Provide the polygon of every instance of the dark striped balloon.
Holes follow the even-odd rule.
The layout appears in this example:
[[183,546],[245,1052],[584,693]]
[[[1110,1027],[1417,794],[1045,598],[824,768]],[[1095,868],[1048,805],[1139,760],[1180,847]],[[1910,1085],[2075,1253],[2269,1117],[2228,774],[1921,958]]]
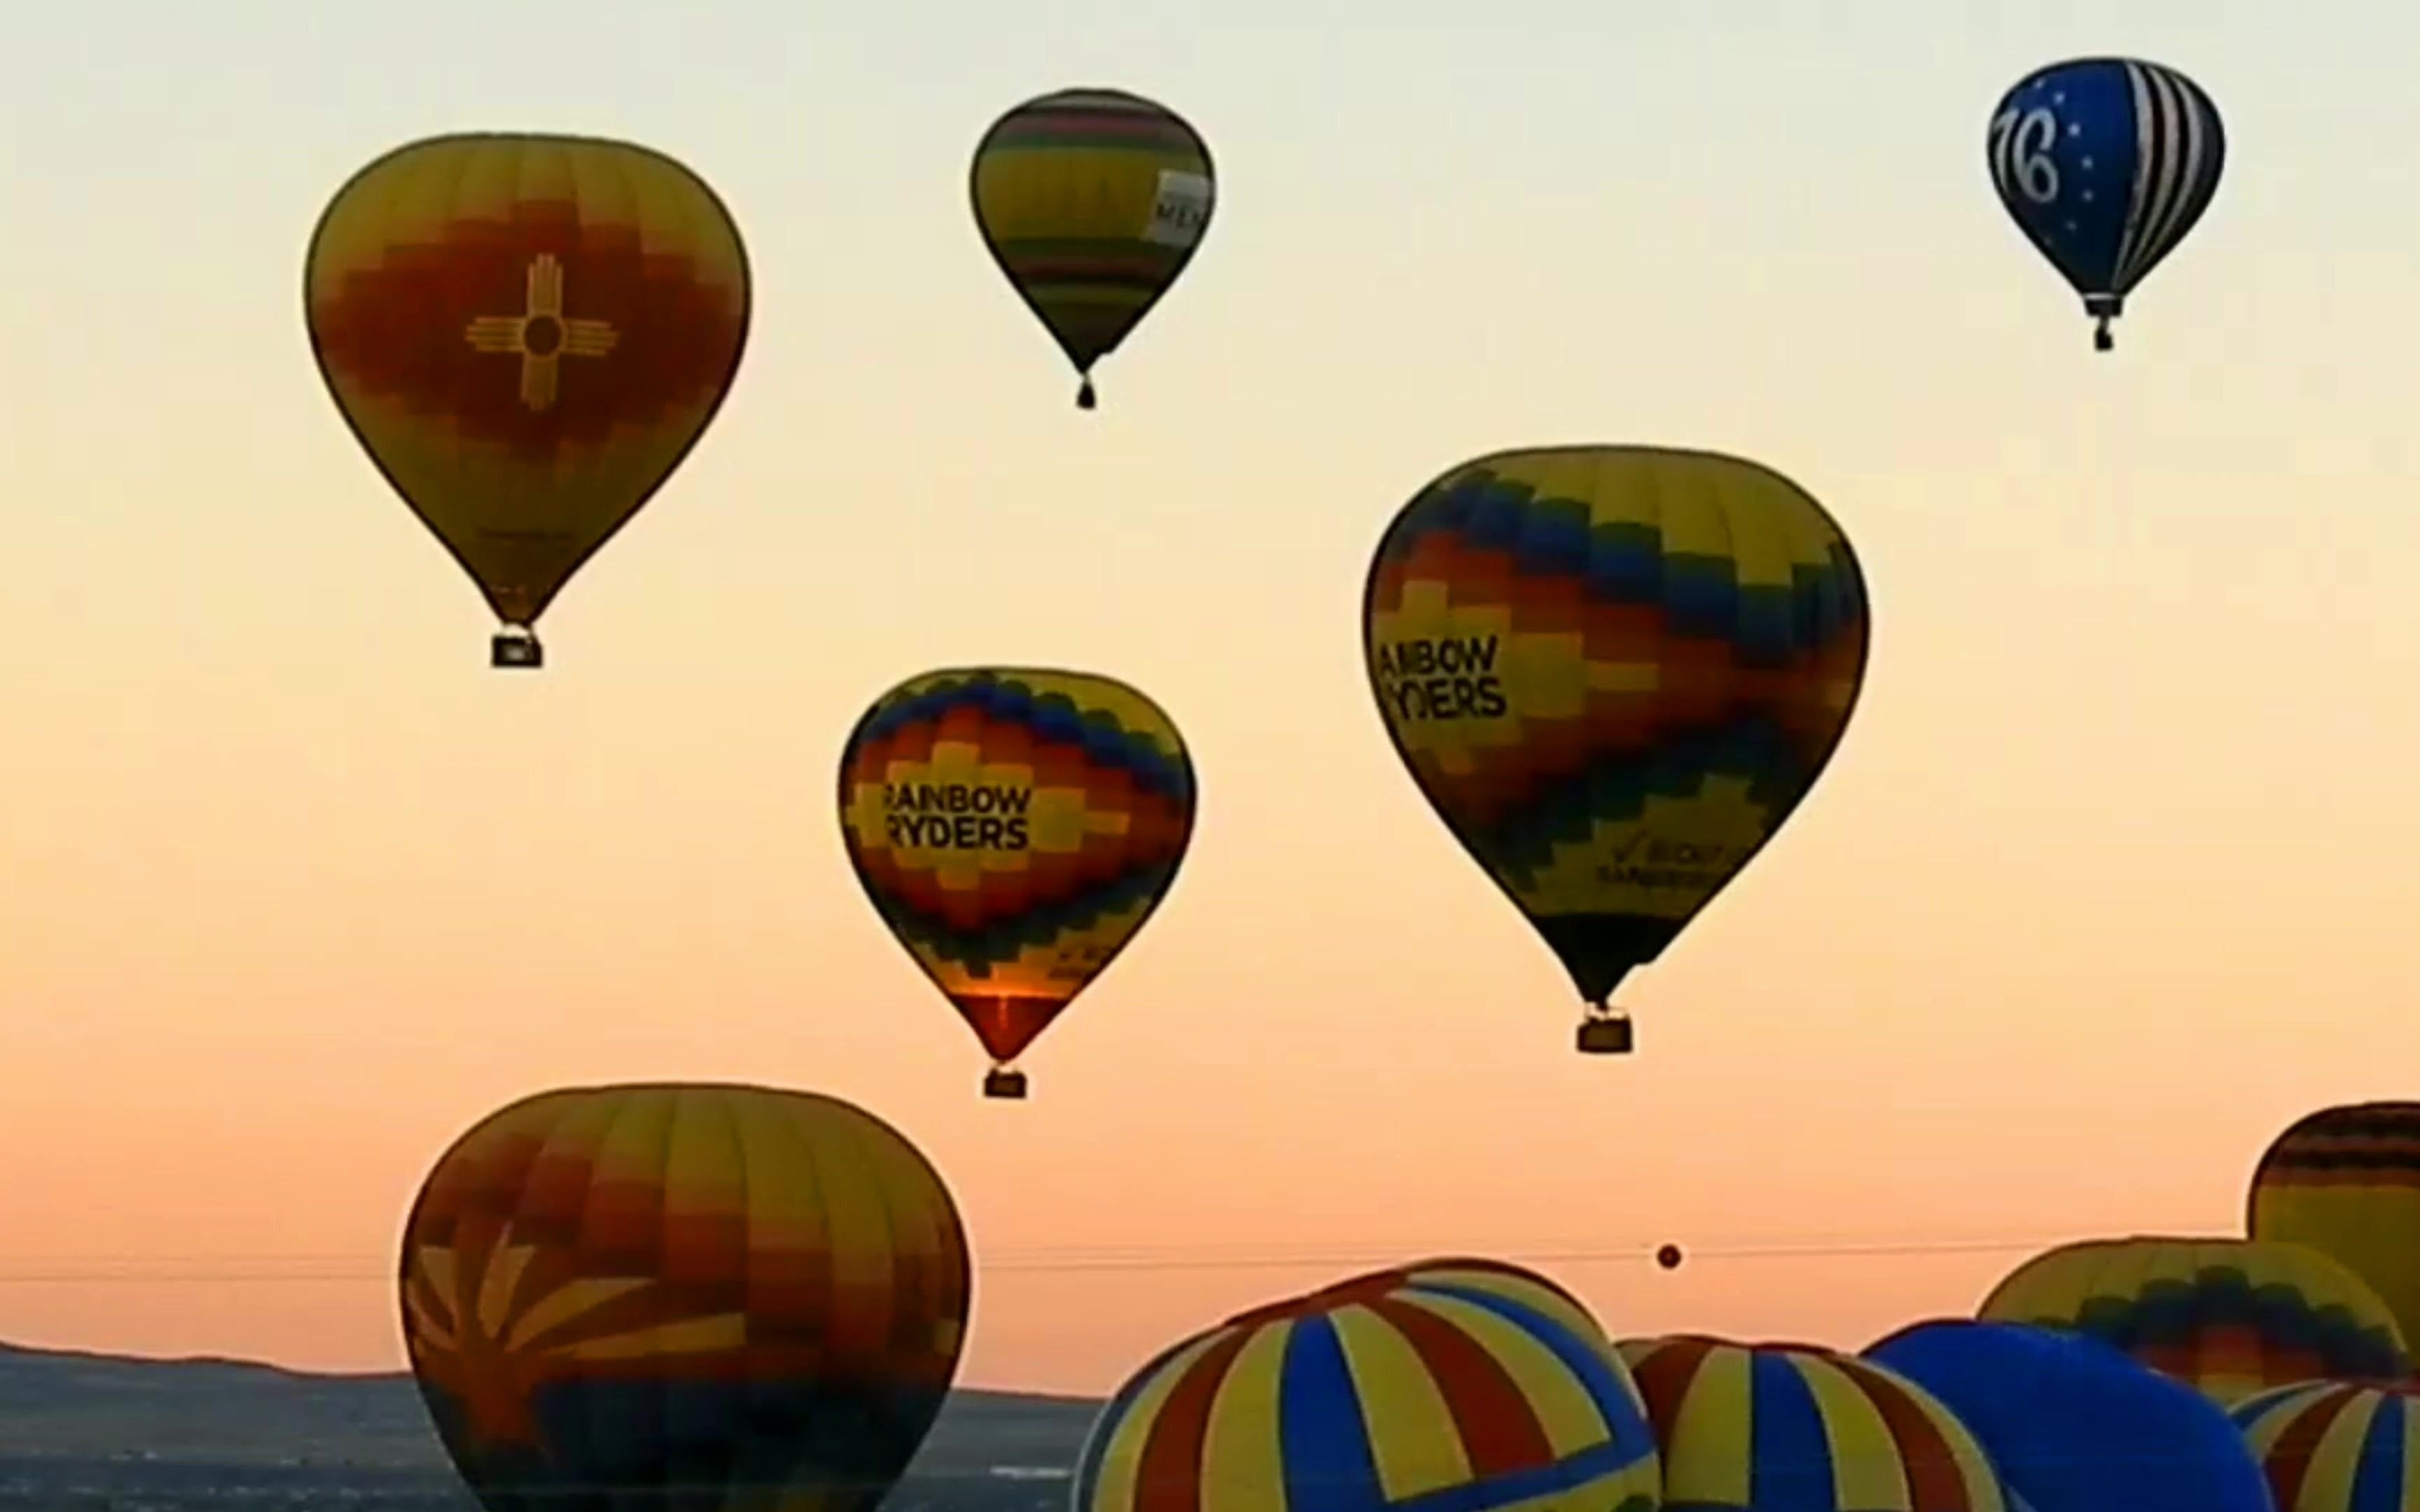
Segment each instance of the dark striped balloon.
[[2083,298],[2086,313],[2096,318],[2096,347],[2105,351],[2114,345],[2108,325],[2122,313],[2126,298],[2192,231],[2211,204],[2226,161],[2226,138],[2217,109],[2198,85],[2173,68],[2125,57],[2074,59],[2036,71],[2009,91],[1994,109],[1988,132],[1988,161],[1998,197],[2024,235]]
[[1083,378],[1078,404],[1093,409],[1092,368],[1119,345],[1167,292],[1193,256],[1211,219],[1216,177],[1207,147],[1190,125],[1165,106],[1123,90],[1086,88],[1057,91],[1016,106],[989,127],[973,156],[970,188],[977,224],[997,264]]

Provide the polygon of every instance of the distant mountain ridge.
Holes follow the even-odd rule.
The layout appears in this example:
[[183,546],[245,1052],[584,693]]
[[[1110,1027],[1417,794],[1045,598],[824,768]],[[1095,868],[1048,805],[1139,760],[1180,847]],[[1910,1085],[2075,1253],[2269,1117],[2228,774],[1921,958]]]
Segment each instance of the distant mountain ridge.
[[[453,1473],[408,1372],[310,1373],[263,1363],[216,1358],[151,1359],[0,1344],[0,1459],[140,1459],[207,1465],[353,1467],[365,1470]],[[1096,1399],[987,1391],[955,1391],[909,1472],[909,1478],[988,1476],[1002,1469],[1071,1466],[1100,1403]]]

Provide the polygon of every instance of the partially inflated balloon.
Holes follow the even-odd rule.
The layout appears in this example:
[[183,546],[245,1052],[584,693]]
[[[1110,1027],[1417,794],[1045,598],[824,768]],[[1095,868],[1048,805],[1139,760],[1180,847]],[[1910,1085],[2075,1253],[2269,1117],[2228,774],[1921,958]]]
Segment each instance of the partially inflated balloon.
[[1762,466],[1724,455],[1652,447],[1586,446],[1498,452],[1450,470],[1399,512],[1375,551],[1364,595],[1364,646],[1371,685],[1398,753],[1449,828],[1529,919],[1565,965],[1589,1009],[1580,1049],[1627,1051],[1630,1025],[1606,1001],[1624,975],[1660,952],[1774,835],[1823,769],[1844,731],[1865,671],[1868,640],[1866,588],[1851,545],[1823,509],[1799,486]]
[[2261,1477],[2223,1409],[2191,1387],[2149,1369],[2101,1340],[2071,1332],[1999,1322],[1940,1319],[1902,1329],[1863,1353],[1929,1390],[1974,1433],[2009,1487],[2037,1512],[2272,1512]]
[[1207,147],[1190,125],[1162,105],[1122,90],[1083,88],[1059,91],[1017,105],[991,126],[975,150],[970,192],[979,229],[994,259],[1082,377],[1078,405],[1094,408],[1093,366],[1115,348],[1177,280],[1206,232],[1215,201],[1215,176]]
[[1459,1512],[1654,1512],[1659,1503],[1656,1450],[1635,1388],[1599,1325],[1558,1286],[1520,1268],[1484,1260],[1439,1259],[1358,1277],[1239,1316],[1171,1347],[1144,1365],[1106,1405],[1078,1459],[1071,1512],[1329,1512],[1428,1507]]
[[737,227],[713,192],[684,165],[630,143],[546,135],[464,134],[418,141],[383,155],[351,177],[324,209],[306,263],[305,314],[319,368],[343,415],[383,475],[476,583],[507,631],[494,640],[494,665],[534,667],[543,659],[532,627],[569,578],[656,493],[702,435],[734,379],[748,329],[752,284]]
[[2275,1512],[2420,1512],[2420,1389],[2408,1385],[2380,1387],[2331,1381],[2308,1381],[2280,1387],[2237,1402],[2230,1414],[2265,1475]]
[[2282,1134],[2262,1156],[2251,1181],[2248,1222],[2252,1237],[2303,1243],[2327,1254],[2363,1278],[2395,1312],[2406,1339],[2420,1337],[2420,1103],[2383,1102],[2325,1109],[2304,1118]]
[[2121,315],[2126,298],[2192,231],[2211,201],[2225,163],[2226,141],[2218,112],[2201,87],[2174,69],[2134,59],[2102,57],[2073,60],[2039,70],[2009,90],[1990,121],[1987,152],[1997,196],[2024,235],[2074,288],[2096,321],[2096,348],[2111,350],[2110,322]]
[[2237,1240],[2141,1237],[2086,1241],[2056,1247],[2023,1263],[1997,1285],[1977,1311],[1982,1319],[2070,1329],[2091,1335],[2226,1404],[2270,1386],[2325,1376],[2366,1380],[2400,1378],[2410,1367],[2405,1339],[2383,1303],[2354,1274],[2316,1250],[2291,1244]]
[[1008,1066],[1132,941],[1171,886],[1191,835],[1196,790],[1189,756],[1172,719],[1144,694],[1113,678],[1064,671],[992,668],[934,671],[902,683],[878,698],[853,728],[841,756],[838,795],[845,849],[877,913],[971,1027],[995,1064],[985,1085],[991,1096],[1023,1097],[1025,1077]]
[[1984,1450],[1952,1412],[1923,1388],[1884,1365],[1827,1350],[1792,1345],[1745,1345],[1698,1335],[1620,1341],[1618,1349],[1637,1385],[1661,1448],[1666,1505],[1703,1512],[2005,1512],[2009,1503]]
[[401,1257],[402,1321],[412,1371],[445,1447],[489,1512],[542,1506],[571,1512],[733,1512],[796,1506],[870,1512],[907,1464],[943,1402],[959,1355],[969,1306],[970,1268],[962,1225],[945,1186],[916,1149],[883,1121],[835,1098],[744,1087],[689,1085],[564,1089],[534,1096],[492,1114],[457,1140],[429,1174],[407,1221]]

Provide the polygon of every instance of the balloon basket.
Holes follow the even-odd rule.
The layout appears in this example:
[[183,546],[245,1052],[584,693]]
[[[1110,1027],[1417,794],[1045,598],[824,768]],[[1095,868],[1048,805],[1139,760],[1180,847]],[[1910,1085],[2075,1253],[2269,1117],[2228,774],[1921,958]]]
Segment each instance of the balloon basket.
[[984,1083],[984,1094],[989,1098],[1011,1100],[1023,1100],[1027,1097],[1028,1084],[1025,1074],[1018,1071],[997,1068],[986,1073]]
[[1575,1045],[1578,1053],[1594,1055],[1629,1054],[1634,1050],[1633,1025],[1627,1017],[1591,1018],[1583,1021],[1577,1030]]
[[508,633],[496,635],[491,640],[491,669],[540,669],[545,665],[542,646],[534,635],[523,633]]

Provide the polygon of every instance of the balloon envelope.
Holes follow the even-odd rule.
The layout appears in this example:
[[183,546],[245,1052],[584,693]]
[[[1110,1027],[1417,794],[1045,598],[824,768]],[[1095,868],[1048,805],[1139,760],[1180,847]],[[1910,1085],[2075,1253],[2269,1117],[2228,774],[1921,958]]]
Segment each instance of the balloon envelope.
[[1746,1345],[1691,1335],[1620,1341],[1619,1352],[1631,1367],[1661,1449],[1668,1506],[1732,1512],[2001,1512],[2008,1504],[1985,1452],[1953,1412],[1921,1387],[1885,1366],[1827,1350],[1792,1345]]
[[2008,1323],[1944,1319],[1914,1325],[1869,1347],[1864,1354],[1931,1392],[1971,1429],[2009,1488],[2038,1512],[2271,1512],[2263,1479],[2225,1412],[2198,1392],[2139,1365],[2109,1345],[2082,1335]]
[[1195,253],[1212,217],[1216,178],[1208,149],[1193,128],[1165,106],[1123,90],[1078,88],[1040,96],[1007,112],[988,129],[974,153],[970,186],[978,228],[996,263],[1084,378],[1078,403],[1093,408],[1093,365],[1118,347],[1173,285]]
[[973,1030],[996,1067],[987,1087],[997,1095],[1022,1095],[1022,1077],[1004,1070],[1133,940],[1171,887],[1189,841],[1195,807],[1194,769],[1173,720],[1143,693],[1107,676],[1063,671],[984,667],[923,673],[883,693],[852,729],[841,756],[838,795],[845,850],[879,916]]
[[885,1122],[831,1097],[743,1087],[688,1085],[557,1089],[513,1103],[462,1134],[429,1173],[406,1223],[400,1274],[402,1323],[413,1375],[449,1455],[489,1512],[542,1505],[575,1512],[730,1512],[808,1502],[845,1512],[872,1509],[906,1465],[942,1404],[958,1359],[969,1307],[970,1273],[964,1233],[947,1189],[920,1153]]
[[695,173],[658,152],[629,143],[574,137],[483,133],[437,137],[402,146],[364,167],[334,194],[315,229],[306,260],[305,314],[317,362],[340,411],[382,474],[475,582],[496,615],[535,651],[527,633],[574,572],[660,487],[702,435],[734,380],[749,324],[752,282],[738,231],[726,208]]
[[2280,1387],[2242,1399],[2232,1410],[2232,1416],[2267,1479],[2275,1512],[2420,1512],[2420,1396],[2411,1385],[2371,1386],[2332,1381],[2311,1381]]
[[2351,1273],[2319,1252],[2298,1245],[2238,1240],[2140,1237],[2088,1241],[2059,1246],[2024,1263],[1999,1283],[1978,1310],[1981,1319],[2074,1330],[2101,1339],[2148,1366],[2203,1391],[2223,1405],[2267,1386],[2323,1376],[2373,1379],[2400,1377],[2410,1367],[2405,1339],[2382,1302]]
[[[1399,755],[1449,829],[1542,934],[1595,1015],[1629,970],[1654,958],[1767,841],[1807,793],[1841,739],[1865,671],[1868,640],[1865,582],[1849,542],[1812,497],[1767,468],[1727,456],[1649,446],[1580,446],[1501,452],[1461,465],[1430,483],[1388,525],[1368,571],[1363,644],[1371,688]],[[1627,1049],[1619,1034],[1593,1044],[1584,1029],[1583,1048]]]
[[2253,1238],[2303,1243],[2328,1255],[2365,1280],[2394,1312],[2407,1340],[2420,1336],[2420,1103],[2381,1102],[2323,1109],[2298,1121],[2280,1135],[2261,1158],[2250,1184],[2248,1224]]
[[2073,60],[2039,70],[2011,88],[1993,109],[1986,151],[1996,193],[2024,235],[2085,300],[2086,312],[2097,318],[2096,347],[2109,349],[2108,324],[2122,313],[2125,298],[2186,238],[2211,204],[2225,162],[2226,141],[2218,112],[2201,87],[2174,69],[2135,59],[2101,57]]
[[1179,1342],[1146,1364],[1107,1404],[1078,1459],[1071,1512],[1328,1512],[1435,1505],[1460,1512],[1653,1512],[1658,1504],[1657,1457],[1634,1388],[1598,1325],[1557,1286],[1517,1267],[1452,1257],[1365,1275],[1241,1316]]

